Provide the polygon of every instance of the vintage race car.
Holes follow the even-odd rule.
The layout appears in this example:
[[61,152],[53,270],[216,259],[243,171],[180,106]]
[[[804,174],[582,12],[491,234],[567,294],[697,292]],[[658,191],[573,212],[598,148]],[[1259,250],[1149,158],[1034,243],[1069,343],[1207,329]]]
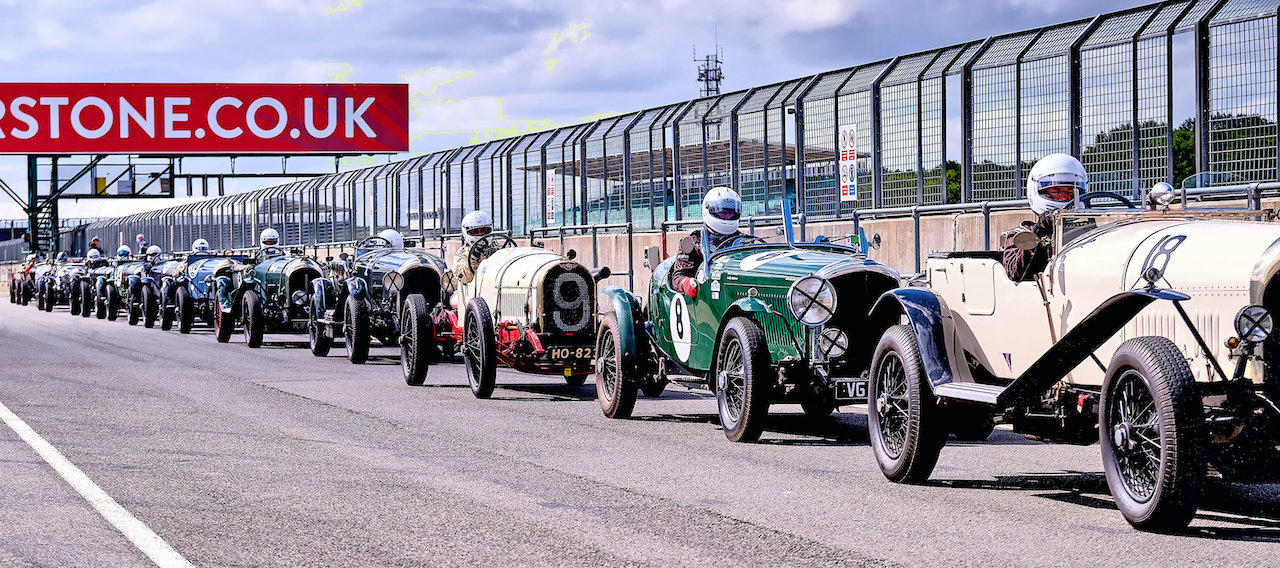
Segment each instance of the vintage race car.
[[[650,265],[655,265],[646,305],[634,295],[614,286],[602,290],[602,316],[598,333],[597,394],[606,417],[627,418],[633,410],[638,390],[657,397],[669,381],[715,391],[724,435],[733,442],[758,440],[771,403],[797,401],[808,415],[827,416],[839,405],[864,402],[872,346],[862,333],[871,304],[882,293],[900,285],[900,274],[891,268],[866,258],[866,238],[849,238],[852,246],[838,245],[822,237],[811,243],[795,243],[790,223],[785,224],[786,243],[770,243],[749,235],[716,252],[704,251],[704,263],[697,273],[697,297],[690,298],[672,286],[673,257],[657,264],[656,246],[647,253]],[[783,217],[790,219],[789,203]]]
[[244,263],[214,277],[214,295],[217,299],[218,308],[214,313],[215,336],[218,342],[227,343],[238,321],[242,327],[247,345],[252,348],[261,347],[265,331],[302,331],[306,326],[312,281],[322,276],[322,266],[298,249],[287,251],[281,247],[272,246],[260,249]]
[[77,291],[79,310],[79,315],[86,318],[95,315],[99,319],[105,319],[106,315],[105,303],[101,295],[102,288],[100,284],[105,282],[112,272],[113,268],[105,257],[97,260],[85,260],[84,270],[77,277],[74,286]]
[[47,312],[51,312],[56,304],[60,303],[59,299],[58,275],[59,265],[51,259],[33,269],[32,272],[38,309]]
[[[900,288],[885,295],[872,313],[893,316],[886,328],[863,332],[881,335],[872,363],[869,411],[870,438],[879,467],[890,480],[915,483],[928,478],[950,433],[965,439],[985,439],[996,419],[1043,441],[1100,442],[1106,480],[1119,510],[1133,526],[1149,530],[1180,530],[1193,518],[1209,466],[1230,480],[1275,479],[1280,456],[1280,343],[1271,333],[1280,302],[1280,224],[1270,223],[1273,212],[1170,210],[1171,187],[1151,191],[1152,210],[1083,210],[1060,213],[1049,245],[1054,253],[1043,273],[1015,282],[1007,276],[997,251],[942,253],[928,259],[925,286]],[[1028,251],[1040,244],[1031,232],[1015,234],[1018,247]]]
[[168,330],[176,323],[180,333],[187,334],[191,332],[196,316],[211,326],[214,320],[215,295],[209,293],[218,274],[228,276],[244,263],[245,257],[220,253],[203,252],[190,254],[171,273],[164,276],[161,282],[161,329]]
[[130,325],[136,325],[141,317],[141,311],[132,309],[134,303],[131,297],[131,278],[135,281],[143,269],[144,262],[139,259],[130,259],[124,260],[114,259],[110,261],[113,270],[100,284],[103,290],[99,296],[102,300],[100,306],[106,309],[106,319],[113,321],[117,319],[121,309],[126,309]]
[[499,363],[521,372],[561,375],[569,385],[580,386],[593,371],[597,283],[611,274],[607,266],[591,272],[576,259],[573,250],[567,256],[538,247],[520,247],[506,234],[490,234],[472,243],[459,258],[463,267],[452,302],[462,324],[462,350],[472,393],[478,398],[490,398],[496,383],[496,368]]
[[396,248],[383,237],[371,236],[358,243],[355,257],[346,256],[330,262],[328,276],[312,282],[309,330],[311,351],[316,356],[328,355],[334,336],[343,336],[349,361],[360,364],[367,360],[372,336],[384,345],[400,347],[403,377],[408,385],[421,385],[425,380],[429,365],[440,358],[443,349],[452,349],[454,341],[450,328],[443,337],[439,336],[430,314],[442,303],[441,276],[448,272],[444,262],[423,248]]

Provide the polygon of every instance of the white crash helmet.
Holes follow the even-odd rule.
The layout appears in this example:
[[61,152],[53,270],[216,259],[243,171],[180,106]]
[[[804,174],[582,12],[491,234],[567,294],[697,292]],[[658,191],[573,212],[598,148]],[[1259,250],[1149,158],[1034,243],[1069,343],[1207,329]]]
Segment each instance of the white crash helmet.
[[280,242],[280,237],[278,232],[272,228],[266,228],[260,234],[260,245],[262,248],[279,246]]
[[68,252],[64,251],[60,251],[56,256],[56,260],[59,262],[66,262],[69,258]]
[[36,260],[39,256],[35,253],[29,253],[25,258],[28,262]]
[[493,229],[493,220],[489,213],[482,211],[473,211],[465,216],[461,223],[461,229],[463,233],[464,244],[471,244],[481,237],[492,233]]
[[393,229],[384,229],[376,235],[386,240],[392,248],[399,249],[404,248],[404,239],[400,232]]
[[162,253],[162,249],[157,245],[151,245],[146,249],[145,253],[149,260],[154,260]]
[[130,256],[132,254],[132,250],[128,245],[122,245],[116,249],[116,256],[122,258]]
[[707,231],[719,235],[729,235],[738,231],[742,208],[741,200],[738,194],[730,188],[721,186],[712,188],[705,196],[702,205],[702,216],[703,224]]
[[100,251],[96,249],[90,249],[87,254],[86,257],[88,261],[97,261],[102,259],[102,255]]
[[192,242],[191,249],[194,252],[209,252],[209,244],[207,240],[203,238],[199,238]]
[[[1032,168],[1028,176],[1026,189],[1030,208],[1038,215],[1054,210],[1075,207],[1080,195],[1088,191],[1088,174],[1080,161],[1068,154],[1056,153],[1041,158]],[[1070,195],[1065,194],[1070,190]]]

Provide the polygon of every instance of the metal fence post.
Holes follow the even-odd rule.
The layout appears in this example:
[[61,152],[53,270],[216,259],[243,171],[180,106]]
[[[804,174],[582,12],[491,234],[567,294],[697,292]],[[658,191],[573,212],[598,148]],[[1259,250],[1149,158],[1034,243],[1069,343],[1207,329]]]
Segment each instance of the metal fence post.
[[870,102],[872,113],[872,165],[873,207],[883,207],[883,186],[882,171],[883,167],[882,152],[882,119],[880,111],[881,107],[881,85],[884,80],[900,61],[902,57],[894,57],[892,61],[886,66],[870,85]]

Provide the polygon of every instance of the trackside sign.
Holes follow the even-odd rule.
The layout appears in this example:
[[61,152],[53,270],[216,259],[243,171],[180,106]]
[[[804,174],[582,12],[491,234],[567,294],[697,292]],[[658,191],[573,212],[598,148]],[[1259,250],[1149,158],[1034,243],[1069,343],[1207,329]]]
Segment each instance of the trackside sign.
[[408,85],[382,84],[0,84],[0,154],[234,154],[387,153],[408,151]]

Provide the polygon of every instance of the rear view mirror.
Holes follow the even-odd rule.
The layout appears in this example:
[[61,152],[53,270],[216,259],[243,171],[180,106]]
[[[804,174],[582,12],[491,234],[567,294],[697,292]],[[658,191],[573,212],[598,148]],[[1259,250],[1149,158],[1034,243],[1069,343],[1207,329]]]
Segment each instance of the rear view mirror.
[[566,257],[571,260],[576,259],[577,255],[577,253],[575,249],[569,249],[565,254]]
[[1028,231],[1021,231],[1014,235],[1013,242],[1014,246],[1023,251],[1027,251],[1035,249],[1040,243],[1040,238],[1033,233]]

